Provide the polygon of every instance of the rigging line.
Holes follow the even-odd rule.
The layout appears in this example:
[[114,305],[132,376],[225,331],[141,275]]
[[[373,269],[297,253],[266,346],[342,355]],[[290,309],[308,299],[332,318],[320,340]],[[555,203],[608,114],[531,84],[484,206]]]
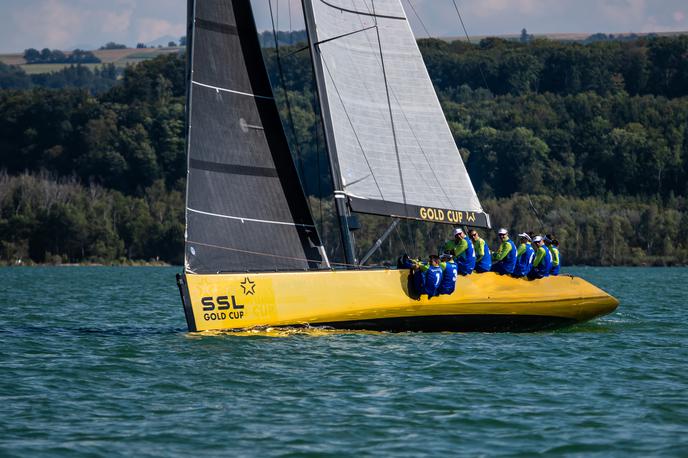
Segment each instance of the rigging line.
[[540,218],[539,214],[532,201],[530,196],[528,195],[527,195],[529,202],[530,207],[537,219],[542,231],[545,231],[545,227]]
[[289,30],[289,44],[293,46],[293,40],[292,21],[292,15],[291,2],[292,1],[288,0],[288,10]]
[[[275,0],[276,4],[276,18],[277,30],[279,30],[279,0]],[[273,0],[269,0],[270,5],[272,1]]]
[[408,249],[405,244],[404,241],[403,236],[402,236],[398,226],[399,225],[395,226],[395,230],[397,234],[402,245],[402,247],[404,251],[407,255],[409,254]]
[[[318,127],[320,123],[316,122],[313,125],[316,153],[317,157],[318,195],[318,201],[320,221],[320,228],[324,233],[323,199],[322,186],[321,158],[322,154],[320,146],[320,137]],[[322,116],[320,116],[317,107],[317,88],[312,87],[312,91],[313,97],[312,96],[313,113],[322,121]]]
[[371,2],[375,23],[382,70],[386,93],[393,138],[397,162],[399,174],[403,203],[406,207],[407,202],[400,157],[398,143],[394,121],[393,111],[391,104],[390,91],[387,78],[380,36],[379,27],[377,27],[377,16],[375,16],[375,7],[374,0],[371,0]]
[[291,52],[284,57],[287,58],[288,58],[292,56],[301,52],[309,49],[309,46],[305,46]]
[[[297,158],[300,174],[300,180],[303,181],[305,176],[301,151],[298,137],[295,126],[289,95],[287,88],[279,50],[279,46],[272,8],[272,0],[268,1],[273,32],[273,36],[275,43],[275,51],[281,83],[284,93],[290,125],[295,144],[297,154]],[[277,7],[279,13],[279,0],[277,0]]]
[[337,39],[346,37],[355,34],[369,30],[378,27],[375,25],[368,27],[357,30],[340,35],[320,41],[314,43],[315,47],[320,45]]
[[374,172],[371,166],[357,133],[352,121],[347,110],[343,100],[332,75],[324,58],[322,61],[323,65],[329,76],[339,100],[342,106],[343,110],[352,129],[352,131],[362,153],[365,161],[371,173],[371,175],[378,190],[382,199],[384,200],[384,196],[375,176]]
[[426,27],[420,16],[417,12],[413,5],[411,0],[407,0],[407,2],[424,30],[428,37],[432,39],[433,38]]
[[[465,35],[469,44],[472,44],[468,33],[461,15],[457,4],[456,0],[452,0],[454,6],[458,16]],[[482,78],[485,85],[485,88],[489,90],[489,86],[485,76],[482,69],[482,66],[479,61],[478,68]]]

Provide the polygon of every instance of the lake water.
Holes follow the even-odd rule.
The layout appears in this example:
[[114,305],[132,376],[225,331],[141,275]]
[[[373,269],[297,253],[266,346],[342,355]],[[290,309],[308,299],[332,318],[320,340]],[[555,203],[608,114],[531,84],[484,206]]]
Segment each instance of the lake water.
[[0,456],[100,456],[367,455],[413,456],[426,455],[489,455],[530,456],[537,454],[596,456],[688,456],[688,268],[569,268],[622,300],[619,310],[609,316],[564,330],[530,334],[400,334],[325,332],[237,335],[188,334],[174,278],[177,268],[62,267],[62,268],[0,268]]

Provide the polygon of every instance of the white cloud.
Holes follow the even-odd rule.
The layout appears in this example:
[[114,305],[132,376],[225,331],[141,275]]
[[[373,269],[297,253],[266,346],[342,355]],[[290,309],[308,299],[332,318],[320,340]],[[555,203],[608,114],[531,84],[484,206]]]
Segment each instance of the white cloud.
[[31,37],[32,45],[39,47],[45,47],[58,48],[68,46],[80,28],[83,22],[83,12],[70,6],[58,0],[46,0],[35,6],[28,5],[14,12],[12,16],[17,27],[21,30],[31,31]]
[[127,35],[130,29],[135,5],[133,0],[117,0],[107,5],[101,4],[94,8],[91,2],[82,3],[74,0],[41,0],[26,3],[12,11],[13,26],[24,33],[26,42],[22,48],[33,47],[66,48],[79,42],[94,43],[120,40]]
[[[112,41],[129,44],[151,41],[165,35],[180,36],[185,33],[186,1],[180,0],[0,0],[0,52],[20,51],[29,47],[63,48],[81,43],[99,45]],[[475,35],[519,33],[524,26],[530,33],[569,32],[592,33],[645,32],[669,30],[688,30],[686,0],[579,0],[574,2],[570,0],[456,0],[469,33]],[[408,5],[410,1],[433,36],[458,36],[463,33],[451,0],[402,0],[415,31],[421,36],[426,35]],[[300,0],[280,0],[279,29],[288,30],[290,8],[292,15],[292,27],[300,30],[303,26]],[[258,27],[263,30],[271,28],[267,0],[252,0]],[[277,4],[276,0],[272,0],[274,13]]]
[[618,0],[616,1],[599,3],[599,8],[606,19],[620,31],[624,31],[636,28],[641,24],[648,20],[650,15],[647,10],[647,4],[646,0]]
[[137,39],[140,42],[149,42],[166,35],[169,35],[177,37],[185,34],[185,24],[175,24],[163,19],[146,18],[142,18],[137,21],[136,29]]
[[483,17],[488,17],[500,14],[507,13],[532,14],[537,12],[544,8],[551,7],[548,3],[543,0],[520,0],[516,1],[512,0],[475,0],[461,2],[465,5],[461,8],[467,11],[472,15]]

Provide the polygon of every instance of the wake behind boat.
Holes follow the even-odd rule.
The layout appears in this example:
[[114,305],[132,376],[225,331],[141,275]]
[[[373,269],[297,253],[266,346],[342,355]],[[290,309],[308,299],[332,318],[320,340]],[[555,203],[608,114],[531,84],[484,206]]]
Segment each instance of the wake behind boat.
[[383,240],[401,219],[490,228],[489,214],[484,213],[445,119],[400,1],[303,0],[303,6],[326,146],[332,174],[340,240],[344,253],[343,269],[335,270],[312,217],[284,132],[262,57],[250,3],[242,0],[189,0],[188,59],[188,166],[185,253],[185,273],[177,278],[190,331],[238,329],[260,326],[322,325],[353,329],[433,331],[517,331],[547,329],[587,320],[613,311],[618,301],[582,279],[570,277],[549,278],[531,282],[489,273],[458,278],[454,294],[417,300],[408,286],[408,272],[394,269],[371,270],[364,265],[377,246],[361,248],[368,250],[359,262],[353,232],[356,228],[354,212],[390,217],[390,228],[379,238]]

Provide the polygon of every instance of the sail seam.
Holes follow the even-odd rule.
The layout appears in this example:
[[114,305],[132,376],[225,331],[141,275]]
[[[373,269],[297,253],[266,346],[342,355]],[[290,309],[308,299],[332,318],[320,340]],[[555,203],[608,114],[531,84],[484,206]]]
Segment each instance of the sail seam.
[[238,35],[238,30],[236,26],[208,20],[199,18],[196,18],[194,22],[196,26],[198,26],[203,29],[215,32],[226,34],[234,35]]
[[238,220],[242,222],[246,221],[271,224],[283,225],[312,228],[316,226],[312,225],[308,225],[304,224],[294,223],[279,221],[266,220],[243,217],[232,216],[202,211],[187,207],[188,211],[209,216],[211,216],[228,219]]
[[251,166],[247,166],[235,164],[230,164],[206,161],[195,159],[190,159],[190,167],[194,169],[228,174],[269,177],[278,177],[278,171],[274,168]]
[[191,80],[192,84],[211,89],[218,91],[231,93],[235,94],[248,96],[256,98],[270,100],[274,100],[273,97],[264,96],[255,94],[223,88],[202,83]]

